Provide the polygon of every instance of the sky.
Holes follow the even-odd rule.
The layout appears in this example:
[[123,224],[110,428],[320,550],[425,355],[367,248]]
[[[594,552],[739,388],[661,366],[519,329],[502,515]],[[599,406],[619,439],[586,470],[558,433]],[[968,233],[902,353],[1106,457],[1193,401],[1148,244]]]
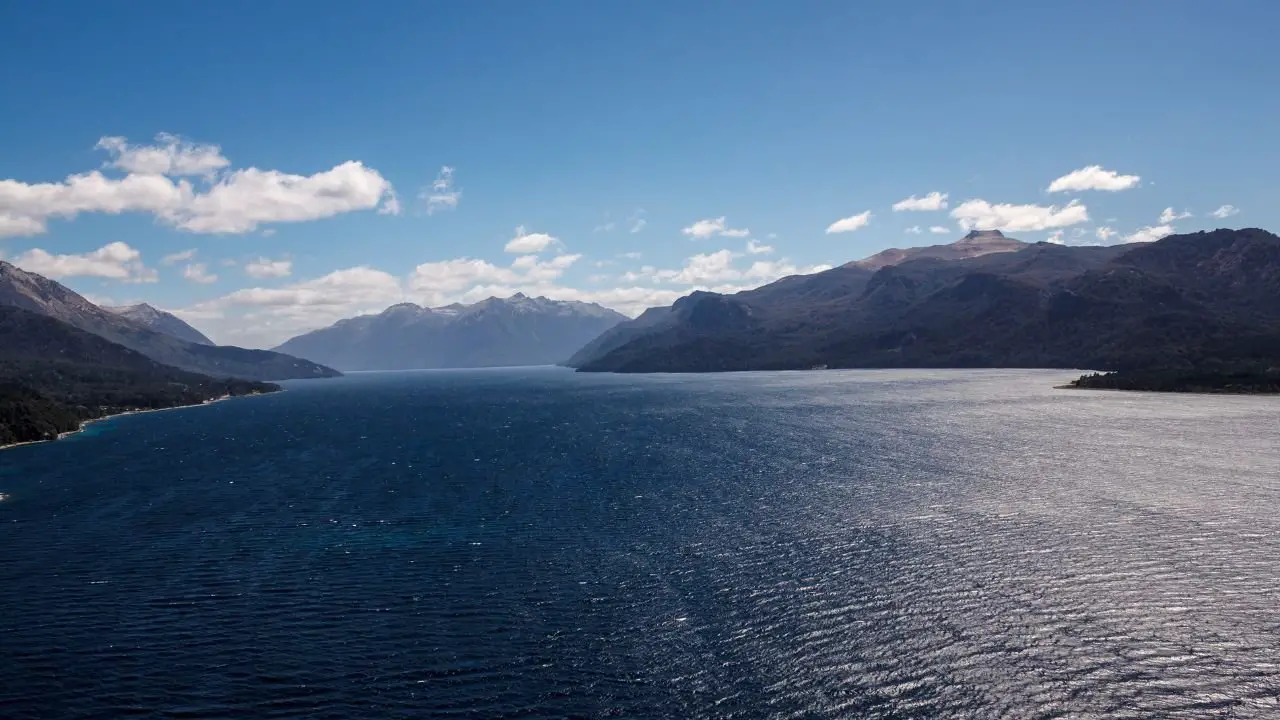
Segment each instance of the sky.
[[0,1],[0,258],[56,279],[100,304],[144,302],[177,313],[220,343],[269,348],[294,335],[405,301],[431,306],[521,293],[600,303],[631,315],[701,288],[730,292],[865,257],[882,249],[953,242],[970,229],[999,229],[1019,239],[1074,244],[1150,241],[1171,233],[1223,227],[1280,228],[1279,3],[1266,1],[898,2],[394,2],[44,3]]

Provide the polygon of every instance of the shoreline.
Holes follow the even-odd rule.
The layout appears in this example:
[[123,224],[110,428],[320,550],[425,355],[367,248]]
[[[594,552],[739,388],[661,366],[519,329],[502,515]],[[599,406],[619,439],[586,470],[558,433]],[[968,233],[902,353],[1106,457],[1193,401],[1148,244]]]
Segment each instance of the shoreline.
[[1150,394],[1169,395],[1201,395],[1250,397],[1251,396],[1276,396],[1278,393],[1270,392],[1234,391],[1224,390],[1165,390],[1130,388],[1104,387],[1084,387],[1072,384],[1053,386],[1054,390],[1075,390]]
[[[93,424],[124,416],[144,414],[200,407],[224,401],[236,397],[250,397],[268,394],[255,392],[239,396],[233,396],[228,394],[194,403],[169,407],[159,408],[128,410],[82,421],[77,429],[60,433],[55,438],[40,440],[26,441],[4,445],[0,445],[0,451],[25,446],[54,442],[83,432],[86,427]],[[281,392],[282,390],[272,391]]]

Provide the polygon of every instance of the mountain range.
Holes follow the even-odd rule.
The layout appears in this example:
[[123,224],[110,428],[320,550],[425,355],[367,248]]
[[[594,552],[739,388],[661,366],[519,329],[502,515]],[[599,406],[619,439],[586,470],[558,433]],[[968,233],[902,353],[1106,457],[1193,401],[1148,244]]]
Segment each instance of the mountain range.
[[490,298],[471,305],[454,304],[433,309],[409,303],[394,305],[381,313],[342,320],[331,326],[298,336],[278,346],[275,350],[345,370],[390,370],[559,364],[592,339],[628,318],[598,304],[551,300],[519,293],[507,298]]
[[1170,236],[1156,242],[1102,247],[1071,247],[1048,243],[1026,244],[995,233],[974,233],[955,244],[884,253],[813,275],[788,277],[757,289],[731,295],[697,292],[613,328],[575,354],[567,364],[585,371],[670,372],[837,367],[1039,367],[1117,369],[1197,366],[1216,363],[1275,363],[1280,356],[1280,238],[1261,229],[1224,230]]
[[155,329],[156,324],[132,319],[129,315],[110,311],[94,304],[57,282],[0,261],[0,306],[10,306],[50,317],[140,353],[159,363],[188,371],[218,377],[232,377],[260,380],[276,380],[340,376],[337,371],[319,364],[274,352],[213,345],[189,340]]

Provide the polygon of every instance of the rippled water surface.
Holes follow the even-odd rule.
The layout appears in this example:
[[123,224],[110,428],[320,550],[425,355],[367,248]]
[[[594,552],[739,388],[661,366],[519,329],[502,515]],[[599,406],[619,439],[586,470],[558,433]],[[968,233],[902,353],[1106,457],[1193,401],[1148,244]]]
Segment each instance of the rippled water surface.
[[1070,372],[849,372],[623,377],[534,369],[363,375],[294,385],[284,394],[111,420],[72,440],[0,451],[0,617],[0,715],[8,718],[115,717],[248,718],[252,717],[987,718],[1280,718],[1280,400],[1255,397],[1175,396],[1053,390]]

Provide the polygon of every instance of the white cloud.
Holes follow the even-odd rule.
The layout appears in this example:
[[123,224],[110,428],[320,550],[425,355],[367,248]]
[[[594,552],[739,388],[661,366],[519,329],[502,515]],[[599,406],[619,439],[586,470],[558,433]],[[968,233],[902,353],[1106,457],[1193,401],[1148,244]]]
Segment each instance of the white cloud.
[[463,258],[419,264],[409,280],[410,289],[433,296],[438,296],[441,302],[447,297],[479,283],[510,283],[519,281],[521,272],[537,264],[537,256],[523,256],[513,261],[512,267],[501,267],[481,259]]
[[455,169],[450,166],[442,166],[436,178],[429,187],[423,190],[419,197],[425,204],[427,214],[431,215],[440,210],[453,209],[458,206],[462,193],[460,189],[455,189],[453,176]]
[[654,266],[645,265],[637,270],[629,271],[619,276],[622,281],[632,283],[642,281],[647,281],[651,282],[655,280],[655,276],[658,271]]
[[1100,226],[1095,229],[1095,234],[1098,239],[1104,242],[1109,241],[1111,237],[1118,236],[1119,232],[1108,226]]
[[211,284],[217,281],[218,276],[209,273],[206,265],[202,263],[194,263],[186,266],[183,272],[183,277],[192,282],[200,284]]
[[621,254],[623,258],[633,260],[639,259],[643,256],[640,252],[633,251]]
[[[517,289],[531,291],[555,287],[554,283],[582,257],[578,254],[561,254],[545,260],[527,253],[513,259],[509,266],[501,266],[479,259],[464,258],[419,264],[410,276],[403,280],[386,272],[363,266],[336,271],[323,277],[278,288],[255,287],[238,290],[217,299],[193,305],[177,313],[182,317],[199,321],[217,338],[252,347],[270,347],[298,333],[331,324],[343,318],[384,309],[391,304],[408,300],[431,306],[482,299],[490,294],[511,295]],[[246,272],[260,276],[283,276],[288,262],[260,258],[246,266]],[[249,270],[257,265],[261,271]]]
[[687,227],[682,229],[682,233],[693,237],[697,239],[702,239],[711,237],[725,229],[726,217],[722,216],[715,219],[710,219],[700,220]]
[[332,272],[322,277],[283,288],[250,288],[238,290],[222,298],[202,305],[289,306],[309,306],[330,307],[345,306],[362,302],[394,302],[401,297],[400,281],[388,273],[363,266],[358,266]]
[[557,256],[546,262],[533,255],[526,255],[515,259],[509,267],[498,266],[481,259],[461,258],[439,262],[423,263],[416,267],[408,283],[409,289],[426,304],[435,305],[469,297],[468,292],[474,293],[474,287],[496,285],[519,287],[546,284],[559,278],[570,267],[582,258],[579,254]]
[[292,261],[287,259],[274,260],[264,257],[260,257],[247,263],[244,268],[246,274],[254,278],[282,278],[290,276],[292,272]]
[[830,225],[826,230],[827,234],[835,233],[852,232],[866,226],[872,217],[872,212],[870,210],[838,220]]
[[1112,191],[1121,191],[1135,187],[1140,181],[1140,176],[1134,175],[1121,175],[1114,171],[1107,170],[1098,165],[1093,165],[1076,170],[1054,180],[1047,189],[1048,192],[1076,192],[1089,190]]
[[141,175],[193,176],[210,177],[230,166],[230,161],[221,154],[221,149],[218,145],[193,143],[167,133],[160,133],[155,138],[156,144],[148,146],[129,145],[125,137],[111,136],[101,138],[94,148],[106,150],[113,158],[106,166]]
[[236,171],[225,176],[208,191],[194,195],[184,206],[169,212],[169,216],[179,228],[195,232],[216,233],[242,233],[255,230],[259,224],[274,222],[296,222],[320,219],[348,212],[375,208],[391,190],[391,185],[377,172],[356,161],[348,161],[329,170],[306,176],[250,168]]
[[551,247],[563,247],[563,243],[556,237],[545,233],[533,233],[527,232],[525,226],[518,226],[515,231],[515,237],[506,244],[504,248],[505,252],[525,254],[542,252]]
[[732,292],[756,287],[789,275],[806,274],[828,269],[830,265],[798,266],[786,258],[774,261],[756,260],[745,268],[737,267],[737,261],[743,254],[723,249],[715,252],[694,255],[686,259],[682,267],[678,269],[659,269],[652,266],[645,266],[620,276],[621,281],[631,283],[640,282],[694,286],[694,288],[723,288],[714,291],[719,292],[726,287],[725,283],[747,283],[733,286]]
[[400,280],[388,273],[361,266],[336,271],[322,277],[281,288],[245,288],[216,299],[173,311],[185,320],[199,323],[202,330],[221,341],[248,347],[271,347],[301,332],[325,326],[343,318],[380,310],[405,299]]
[[687,259],[683,268],[677,271],[661,271],[657,277],[664,282],[692,285],[722,282],[740,279],[743,273],[734,267],[734,260],[741,255],[727,249],[723,249],[712,253],[697,254]]
[[193,248],[179,252],[174,253],[163,256],[159,263],[164,266],[170,266],[178,263],[192,260],[197,255],[197,250]]
[[625,273],[621,278],[626,282],[642,281],[688,285],[700,285],[738,280],[744,276],[743,271],[735,266],[736,259],[743,255],[727,249],[722,249],[718,251],[693,255],[685,260],[683,267],[676,269],[658,269],[651,266],[645,266],[636,271]]
[[746,250],[747,254],[770,254],[774,252],[774,248],[772,246],[760,244],[754,238],[747,241]]
[[[387,197],[394,199],[390,183],[376,171],[354,160],[308,176],[251,168],[221,173],[224,163],[216,146],[193,145],[162,136],[163,146],[130,146],[123,138],[104,138],[98,145],[113,154],[112,167],[129,170],[123,177],[109,177],[97,170],[69,176],[62,182],[28,184],[14,179],[0,180],[0,236],[43,234],[50,218],[72,219],[82,213],[146,212],[179,229],[203,233],[245,233],[265,223],[316,220],[343,213],[375,208]],[[197,186],[181,175],[198,175],[202,186]]]
[[913,195],[892,205],[893,212],[914,211],[938,211],[948,207],[948,194],[935,191],[921,197]]
[[1047,242],[1061,245],[1066,243],[1063,237],[1064,234],[1062,230],[1058,230],[1051,233],[1046,239]]
[[726,216],[721,216],[717,218],[705,219],[697,221],[691,225],[682,229],[682,233],[694,239],[706,239],[714,236],[735,237],[745,237],[749,235],[749,230],[729,228],[726,223]]
[[1082,223],[1089,220],[1086,206],[1075,200],[1062,207],[1029,205],[993,204],[981,199],[967,200],[952,210],[950,215],[958,221],[962,231],[976,230],[1031,231],[1052,229]]
[[832,266],[824,264],[805,267],[797,266],[784,259],[777,261],[755,261],[743,274],[743,278],[763,284],[775,281],[783,277],[802,274],[810,274],[827,270]]
[[63,182],[29,184],[10,179],[0,180],[0,229],[7,235],[31,235],[46,232],[48,219],[52,217],[71,219],[82,213],[96,212],[114,214],[130,211],[149,212],[168,220],[195,196],[187,180],[174,181],[159,175],[130,175],[117,179],[109,178],[96,171],[70,176]]
[[1159,218],[1159,223],[1163,225],[1171,223],[1181,219],[1192,217],[1192,213],[1185,211],[1178,213],[1171,207],[1167,207],[1162,212]]
[[643,231],[647,225],[647,221],[645,218],[645,210],[641,209],[637,209],[627,220],[630,226],[628,231],[633,234]]
[[[40,234],[46,231],[46,225],[44,219],[18,215],[0,211],[0,237],[25,236]],[[0,186],[0,193],[4,188]]]
[[1222,219],[1233,216],[1239,213],[1239,209],[1232,205],[1228,204],[1221,206],[1210,214],[1215,218]]
[[920,226],[913,226],[906,228],[905,233],[910,234],[921,234],[922,230]]
[[1144,227],[1124,237],[1125,242],[1152,242],[1173,234],[1175,231],[1172,226],[1166,224],[1158,226],[1150,226]]
[[382,206],[378,208],[378,214],[383,215],[401,215],[402,209],[399,197],[393,190],[390,190]]
[[38,248],[23,253],[13,259],[13,264],[31,272],[54,279],[73,277],[97,277],[135,283],[154,282],[158,279],[156,271],[145,266],[139,251],[123,242],[114,242],[88,253],[55,255]]
[[951,229],[943,226],[931,226],[928,231],[933,234],[940,235],[950,234],[952,232]]
[[614,221],[609,221],[595,227],[592,232],[601,232],[605,233],[612,232],[616,227],[617,223]]

